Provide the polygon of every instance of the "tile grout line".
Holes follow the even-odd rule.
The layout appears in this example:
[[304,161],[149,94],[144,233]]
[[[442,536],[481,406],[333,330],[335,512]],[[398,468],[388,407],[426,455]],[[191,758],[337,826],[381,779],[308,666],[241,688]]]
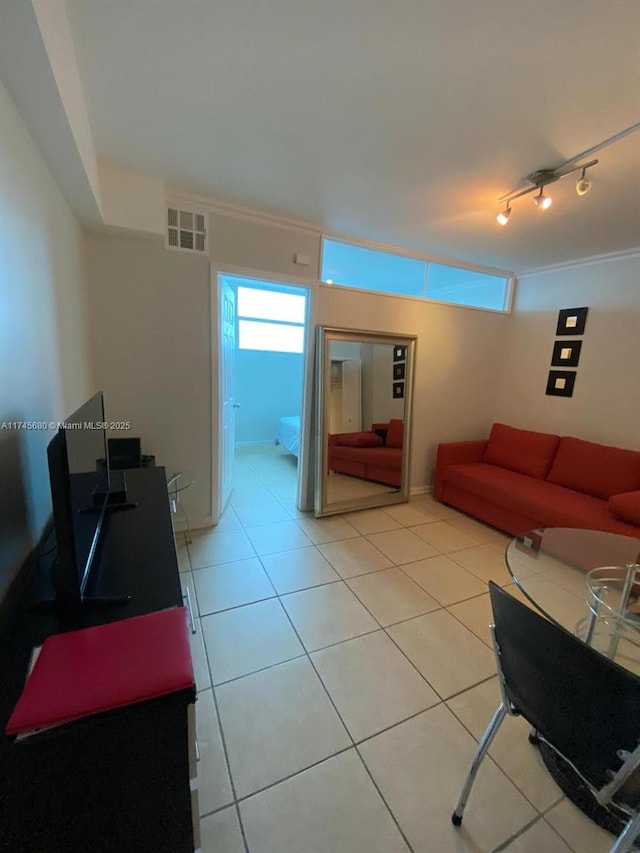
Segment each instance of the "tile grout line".
[[[444,606],[434,611],[430,611],[424,614],[419,614],[418,616],[412,617],[399,623],[394,623],[394,625],[386,626],[381,625],[379,621],[359,597],[355,591],[349,587],[354,595],[371,616],[380,626],[380,628],[396,647],[425,682],[440,700],[440,702],[418,712],[405,720],[399,721],[391,726],[363,740],[368,740],[392,728],[394,728],[410,719],[412,719],[440,704],[445,704],[447,708],[459,721],[477,744],[478,741],[467,727],[457,716],[447,704],[447,702],[459,695],[460,695],[495,677],[495,672],[466,688],[445,698],[440,694],[413,662],[395,640],[387,631],[387,627],[390,628],[397,624],[402,624],[412,620],[420,618],[423,616],[427,616],[431,613],[444,611],[449,612]],[[487,756],[492,760],[497,768],[511,783],[514,787],[531,806],[540,817],[540,812],[510,776],[495,761],[491,756]],[[466,625],[453,614],[449,614],[459,622],[474,638],[478,639],[482,642]],[[407,576],[419,589],[424,589],[411,578]],[[401,568],[401,566],[393,566],[397,568]],[[350,640],[345,640],[343,642],[347,642]],[[334,644],[339,645],[340,643]],[[362,756],[360,756],[362,761]],[[360,755],[359,750],[358,753]]]
[[[436,612],[443,609],[448,611],[447,608],[454,605],[442,605],[436,598],[432,599],[437,602],[439,606],[435,611],[429,611],[425,614],[419,614],[416,616],[410,617],[397,623],[393,623],[393,625],[386,626],[381,625],[379,621],[349,585],[348,582],[351,578],[347,579],[342,577],[328,559],[327,561],[340,577],[336,580],[321,584],[316,584],[315,586],[303,588],[302,590],[295,590],[290,593],[283,593],[282,595],[276,591],[275,597],[277,597],[283,610],[302,646],[304,650],[304,654],[293,659],[299,659],[305,656],[307,657],[323,687],[328,698],[343,726],[348,736],[352,743],[354,750],[355,750],[371,780],[392,817],[399,831],[407,844],[409,844],[408,839],[405,836],[395,816],[382,794],[361,755],[358,746],[362,743],[372,739],[378,735],[398,726],[410,719],[419,716],[439,704],[444,704],[451,699],[489,680],[495,676],[494,674],[480,681],[473,685],[471,685],[458,693],[452,695],[445,700],[439,694],[433,687],[425,677],[409,659],[402,649],[400,649],[388,632],[386,628],[390,628],[394,625],[403,623],[422,616],[426,615],[430,612]],[[311,589],[332,584],[338,582],[340,579],[355,597],[361,605],[371,616],[376,624],[379,625],[379,629],[375,629],[374,631],[359,635],[359,637],[366,636],[371,633],[375,633],[379,630],[382,630],[385,634],[394,644],[426,683],[434,692],[436,696],[438,696],[440,701],[431,706],[430,707],[417,712],[404,720],[399,721],[386,728],[374,733],[366,738],[356,742],[352,736],[334,702],[328,690],[315,666],[310,653],[307,649],[290,617],[282,600],[282,596],[304,591],[304,589]],[[400,568],[404,575],[416,585],[416,587],[430,595],[430,593],[422,587],[402,569],[402,566],[408,564],[397,564],[392,561],[392,566],[382,569],[376,570],[375,573],[387,570],[391,568]],[[286,780],[282,779],[275,782],[272,785],[246,796],[241,798],[238,800],[235,794],[235,786],[233,790],[236,806],[238,806],[239,802],[254,796],[262,791],[279,784]],[[346,539],[362,538],[379,551],[380,549],[373,543],[367,539],[367,535],[357,531],[357,536],[350,537],[346,537]],[[506,840],[510,843],[511,840],[524,832],[527,828],[538,820],[542,813],[539,813],[538,817],[524,827],[510,839]],[[270,576],[259,555],[257,555],[261,565],[275,591],[275,586]],[[336,645],[340,645],[344,642],[348,642],[353,639],[357,639],[357,637],[352,637],[333,643],[321,649],[332,647]],[[475,637],[477,637],[464,623],[453,614],[450,614],[464,627]],[[327,757],[318,763],[322,763],[342,752],[346,751],[353,747],[348,747],[346,749]],[[221,722],[216,703],[216,710],[218,714],[218,722],[222,737],[224,737],[222,730],[222,722]],[[481,541],[476,544],[478,545],[468,546],[469,548],[481,546],[490,544]],[[327,543],[317,543],[311,540],[311,546],[315,547],[318,551],[318,544],[329,544]],[[481,594],[471,596],[467,599],[463,599],[460,601],[467,601],[475,598],[479,598]],[[401,529],[410,529],[410,526],[400,524],[400,528],[392,528],[396,530]],[[309,768],[307,767],[286,778],[290,778],[303,772]],[[360,575],[354,575],[353,578],[358,577],[365,576],[368,574],[374,574],[371,572],[365,572]],[[226,751],[226,745],[223,740],[223,744],[225,749],[225,757],[228,764],[228,757]],[[286,662],[280,662],[278,663],[266,668],[267,669],[280,665]],[[521,792],[517,785],[510,780],[516,789],[524,796],[523,792]],[[508,778],[507,774],[498,765],[498,769]],[[229,771],[230,781],[233,787],[233,782],[231,777],[230,766],[229,767]],[[212,678],[212,692],[215,697],[215,692]],[[302,531],[304,534],[304,529],[301,525],[297,525]],[[329,542],[340,541],[346,541],[344,540],[329,540]],[[244,838],[244,831],[240,819],[241,828],[243,831],[243,840]],[[498,850],[504,849],[504,842]],[[292,520],[297,523],[298,519],[292,517]],[[447,519],[437,519],[437,521],[447,521]],[[464,566],[460,566],[463,570],[468,571]],[[533,804],[531,804],[535,811],[538,811]],[[457,604],[462,602],[455,602],[452,604]],[[310,766],[317,766],[315,763]],[[238,678],[246,677],[244,676],[239,676]],[[300,550],[298,549],[288,549],[291,550]],[[314,650],[315,651],[319,651],[322,649]],[[207,655],[207,663],[208,661],[208,653]],[[464,549],[456,549],[459,550],[466,550]],[[239,808],[238,810],[238,817],[239,815]],[[469,572],[472,576],[473,573]],[[470,732],[468,733],[473,737]],[[379,532],[378,530],[373,532]],[[278,551],[273,553],[279,553]],[[262,556],[268,556],[267,554]],[[418,562],[417,560],[412,562]],[[480,577],[478,580],[482,580]],[[482,593],[483,596],[486,593]],[[238,606],[244,606],[243,604]],[[205,652],[206,650],[206,644],[205,646]],[[463,723],[463,727],[466,728]],[[246,844],[246,838],[245,840],[245,846]],[[525,797],[527,801],[529,800]]]
[[[413,668],[424,681],[431,690],[443,701],[443,697],[428,680],[390,634],[384,626],[382,626],[374,615],[361,600],[355,592],[351,590],[352,593],[363,607],[367,610],[380,627],[387,637],[401,653]],[[420,615],[412,618],[421,618]],[[439,611],[430,611],[434,613]],[[429,614],[421,614],[423,616]],[[393,623],[397,625],[401,623]]]
[[534,818],[523,826],[517,831],[507,838],[491,851],[494,853],[501,853],[509,847],[513,841],[525,834],[528,830],[539,822],[539,821],[544,819],[542,813],[538,813]]
[[321,685],[348,737],[351,743],[351,748],[353,748],[370,778],[374,786],[409,850],[413,853],[413,848],[400,825],[394,813],[390,807],[373,777],[356,746],[355,741],[321,676],[309,652],[306,647],[282,601],[279,602],[296,635],[305,650],[306,657],[314,671]]
[[[209,654],[203,631],[202,636],[202,641],[207,669],[211,686],[212,699],[216,715],[217,726],[221,742],[233,800],[232,806],[234,806],[240,830],[245,853],[250,853],[236,794],[235,784],[233,778],[226,741],[222,725],[218,702],[211,670],[209,658]],[[199,629],[202,631],[202,622]],[[197,706],[196,708],[196,720],[197,718]]]

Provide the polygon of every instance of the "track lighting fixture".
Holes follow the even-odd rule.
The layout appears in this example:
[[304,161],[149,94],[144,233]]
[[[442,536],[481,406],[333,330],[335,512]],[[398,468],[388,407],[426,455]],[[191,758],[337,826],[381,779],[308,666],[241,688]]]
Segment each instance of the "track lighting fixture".
[[590,190],[592,186],[592,182],[586,177],[586,167],[582,169],[581,176],[576,183],[576,193],[580,196],[584,196]]
[[496,218],[498,222],[502,227],[508,224],[511,213],[511,206],[507,203],[505,210],[499,213]]
[[579,162],[590,155],[630,134],[640,130],[640,121],[613,136],[553,168],[542,169],[534,171],[525,178],[526,185],[515,189],[499,198],[498,203],[506,207],[496,216],[497,222],[504,227],[509,221],[511,213],[511,204],[515,199],[533,192],[539,193],[532,199],[537,208],[544,211],[552,205],[552,198],[544,193],[544,189],[550,184],[578,171],[582,172],[576,183],[576,192],[579,197],[586,195],[592,187],[592,182],[586,175],[587,170],[598,163],[597,159],[586,162]]
[[546,196],[543,192],[543,187],[541,185],[539,195],[533,199],[534,203],[539,209],[544,210],[548,209],[552,203],[552,199],[550,196]]

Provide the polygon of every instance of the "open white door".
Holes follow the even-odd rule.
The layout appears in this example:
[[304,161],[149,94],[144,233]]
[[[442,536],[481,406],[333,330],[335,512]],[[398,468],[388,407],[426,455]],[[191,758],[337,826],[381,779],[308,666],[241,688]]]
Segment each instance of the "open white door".
[[219,486],[220,490],[219,501],[219,513],[222,514],[231,494],[233,482],[235,443],[235,412],[239,405],[235,399],[236,303],[235,290],[220,276],[220,350],[219,357],[220,397]]

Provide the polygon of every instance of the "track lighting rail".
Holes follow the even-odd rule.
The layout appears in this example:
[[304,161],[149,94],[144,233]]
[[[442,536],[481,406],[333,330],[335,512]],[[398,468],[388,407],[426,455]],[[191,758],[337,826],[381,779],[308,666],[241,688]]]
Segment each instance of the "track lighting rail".
[[529,174],[525,179],[528,185],[524,187],[520,186],[498,198],[498,203],[506,206],[496,217],[499,224],[503,226],[509,222],[511,211],[511,201],[538,190],[538,195],[534,198],[534,202],[539,209],[546,210],[552,203],[551,197],[545,195],[543,191],[546,186],[577,171],[583,172],[576,184],[576,191],[579,196],[584,196],[591,188],[591,180],[586,177],[586,170],[600,162],[595,158],[584,163],[585,158],[607,146],[620,140],[630,134],[640,130],[640,121],[622,131],[567,160],[553,168],[539,169]]

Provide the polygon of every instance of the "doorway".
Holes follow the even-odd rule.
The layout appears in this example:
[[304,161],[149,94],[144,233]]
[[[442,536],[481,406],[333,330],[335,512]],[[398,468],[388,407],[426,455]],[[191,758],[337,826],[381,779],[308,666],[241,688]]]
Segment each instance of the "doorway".
[[288,520],[295,514],[301,472],[300,459],[303,424],[309,294],[308,286],[218,272],[217,276],[220,324],[219,349],[218,508],[218,518],[229,504],[244,524]]

